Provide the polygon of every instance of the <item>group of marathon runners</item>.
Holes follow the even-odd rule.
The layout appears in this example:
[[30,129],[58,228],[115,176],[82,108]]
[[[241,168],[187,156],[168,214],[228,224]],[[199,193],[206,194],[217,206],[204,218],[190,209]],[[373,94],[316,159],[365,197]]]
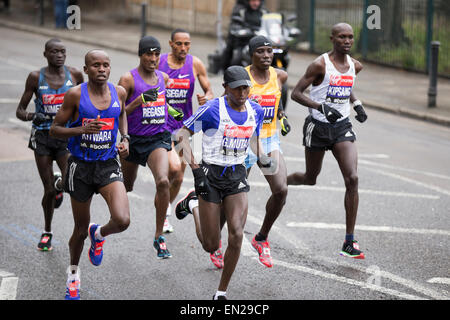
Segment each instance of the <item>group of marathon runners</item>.
[[[280,100],[282,86],[289,76],[285,71],[271,67],[273,52],[271,41],[263,36],[256,36],[248,42],[253,63],[248,67],[230,66],[223,74],[223,91],[215,98],[203,63],[196,57],[189,54],[191,44],[190,33],[182,29],[173,30],[170,41],[171,52],[162,55],[160,42],[154,36],[146,36],[139,41],[139,65],[121,76],[117,85],[109,82],[111,61],[105,50],[93,49],[85,55],[84,73],[88,79],[85,83],[83,73],[75,68],[65,66],[66,47],[60,39],[46,41],[44,55],[48,62],[47,66],[29,74],[23,95],[17,108],[17,118],[32,122],[29,146],[34,152],[36,164],[44,187],[42,202],[45,223],[38,250],[51,251],[53,210],[61,206],[64,191],[70,195],[75,227],[69,241],[70,263],[67,272],[65,299],[80,300],[80,258],[86,238],[90,238],[89,261],[97,267],[102,263],[104,240],[110,235],[125,231],[131,222],[127,192],[132,191],[140,166],[148,166],[153,175],[156,188],[154,200],[156,224],[153,244],[158,259],[171,258],[171,254],[164,233],[174,231],[167,218],[174,209],[177,218],[181,220],[192,214],[198,239],[216,267],[223,270],[214,300],[224,300],[230,280],[239,259],[247,214],[250,185],[247,178],[252,167],[257,164],[270,186],[271,194],[266,204],[264,221],[251,243],[263,265],[269,268],[273,266],[268,237],[272,227],[285,205],[289,185],[314,185],[321,169],[325,151],[330,149],[337,161],[345,182],[346,235],[340,255],[364,260],[364,254],[353,237],[358,205],[358,187],[356,137],[349,119],[352,104],[358,121],[365,122],[367,116],[361,103],[352,92],[356,76],[363,66],[349,55],[354,40],[352,26],[340,22],[332,28],[330,38],[334,48],[313,61],[292,92],[292,99],[310,110],[303,127],[305,152],[306,172],[288,174],[280,143],[277,125],[279,121],[282,135],[288,134],[291,128]],[[100,225],[90,222],[90,205],[94,193],[100,193],[106,202],[110,213],[109,222]],[[191,167],[195,186],[175,204],[187,164]],[[191,148],[191,136],[202,131],[202,161],[196,161]],[[204,93],[196,95],[198,108],[193,111],[194,85],[197,79]],[[226,222],[228,235],[226,251],[222,252],[221,230]],[[25,111],[34,94],[36,108],[34,113]],[[60,172],[53,172],[53,161],[57,162]],[[304,92],[312,85],[309,97]]]

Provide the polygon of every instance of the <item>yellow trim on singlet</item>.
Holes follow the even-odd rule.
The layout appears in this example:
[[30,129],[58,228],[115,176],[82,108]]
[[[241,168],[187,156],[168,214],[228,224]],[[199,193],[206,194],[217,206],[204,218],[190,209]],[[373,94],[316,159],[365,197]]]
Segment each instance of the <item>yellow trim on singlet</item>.
[[[268,96],[275,96],[275,107],[272,120],[270,123],[264,123],[260,135],[261,138],[265,138],[273,136],[276,132],[277,128],[277,116],[279,104],[281,96],[281,91],[279,87],[278,79],[276,70],[272,67],[269,67],[270,77],[268,82],[264,84],[260,84],[255,81],[251,74],[249,65],[244,69],[246,69],[250,77],[252,83],[252,87],[250,90],[249,96],[250,100],[253,96],[257,97]],[[263,103],[260,103],[264,109]]]

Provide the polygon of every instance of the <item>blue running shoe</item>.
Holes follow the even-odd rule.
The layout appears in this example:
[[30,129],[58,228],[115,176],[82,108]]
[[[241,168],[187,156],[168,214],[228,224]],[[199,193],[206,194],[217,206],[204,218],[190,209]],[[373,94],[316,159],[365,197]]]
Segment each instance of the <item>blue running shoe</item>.
[[159,238],[154,240],[153,246],[157,251],[157,258],[160,259],[164,259],[171,258],[172,256],[168,250],[165,242],[165,238],[163,236],[159,236]]
[[65,300],[80,300],[80,281],[78,280],[73,280],[66,283],[66,289]]
[[95,238],[95,233],[97,229],[97,228],[101,226],[96,224],[92,223],[89,226],[89,236],[91,241],[91,245],[89,251],[89,259],[91,263],[95,266],[99,266],[101,264],[103,256],[103,245],[105,241],[105,240],[100,241]]

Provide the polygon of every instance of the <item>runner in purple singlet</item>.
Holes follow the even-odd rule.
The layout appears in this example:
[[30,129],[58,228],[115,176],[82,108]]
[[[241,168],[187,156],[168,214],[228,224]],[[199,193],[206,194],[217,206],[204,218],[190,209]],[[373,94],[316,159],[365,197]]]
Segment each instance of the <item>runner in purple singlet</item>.
[[[169,44],[172,52],[161,55],[158,69],[168,74],[169,80],[166,89],[166,95],[167,103],[172,106],[182,110],[184,114],[183,120],[188,119],[193,113],[193,107],[192,98],[194,94],[194,88],[196,77],[204,93],[203,95],[197,94],[197,100],[199,105],[203,105],[209,100],[213,99],[213,94],[206,70],[204,65],[200,59],[189,54],[191,41],[189,32],[183,29],[176,29],[172,32]],[[183,180],[186,163],[176,154],[175,147],[169,153],[170,204],[174,201],[178,194]],[[168,118],[168,128],[174,138],[176,133],[183,125],[182,121],[177,121],[171,117]],[[173,232],[173,228],[166,217],[164,228],[164,232]],[[167,215],[171,214],[171,207],[169,203]],[[177,144],[173,141],[174,146]]]
[[171,149],[171,135],[168,129],[168,106],[166,102],[166,88],[169,78],[167,74],[157,70],[161,48],[159,41],[151,36],[146,36],[139,41],[139,52],[140,62],[138,67],[124,74],[119,81],[119,85],[123,86],[127,92],[126,108],[130,139],[130,147],[129,156],[122,160],[122,167],[125,187],[128,192],[132,191],[137,175],[139,165],[148,166],[153,174],[156,186],[155,202],[156,214],[156,227],[153,244],[157,252],[157,259],[171,258],[171,253],[167,250],[165,239],[162,235],[164,222],[170,198],[168,174],[169,170],[168,153]]

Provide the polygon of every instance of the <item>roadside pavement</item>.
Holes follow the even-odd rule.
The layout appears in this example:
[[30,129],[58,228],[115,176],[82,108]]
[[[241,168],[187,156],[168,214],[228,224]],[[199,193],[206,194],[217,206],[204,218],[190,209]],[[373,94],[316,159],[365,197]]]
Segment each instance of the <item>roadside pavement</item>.
[[[355,95],[363,102],[364,106],[443,125],[450,126],[450,79],[438,78],[438,85],[437,108],[427,108],[429,78],[425,74],[410,72],[363,62],[364,68],[358,76],[355,86]],[[136,24],[112,21],[99,15],[86,17],[82,22],[80,30],[54,29],[53,19],[48,19],[43,27],[37,26],[35,17],[26,13],[19,13],[14,11],[7,15],[0,13],[0,26],[51,37],[57,37],[65,40],[78,42],[87,44],[90,48],[98,48],[113,49],[137,54],[138,42],[140,38],[140,26]],[[293,88],[304,73],[307,67],[318,55],[309,53],[291,52],[291,62],[288,69],[289,77],[288,83],[290,88]],[[192,45],[190,53],[200,58],[207,67],[207,55],[214,52],[218,45],[217,39],[211,37],[191,34]],[[148,26],[146,35],[153,35],[160,40],[163,52],[167,52],[169,48],[168,42],[170,38],[171,30]]]

